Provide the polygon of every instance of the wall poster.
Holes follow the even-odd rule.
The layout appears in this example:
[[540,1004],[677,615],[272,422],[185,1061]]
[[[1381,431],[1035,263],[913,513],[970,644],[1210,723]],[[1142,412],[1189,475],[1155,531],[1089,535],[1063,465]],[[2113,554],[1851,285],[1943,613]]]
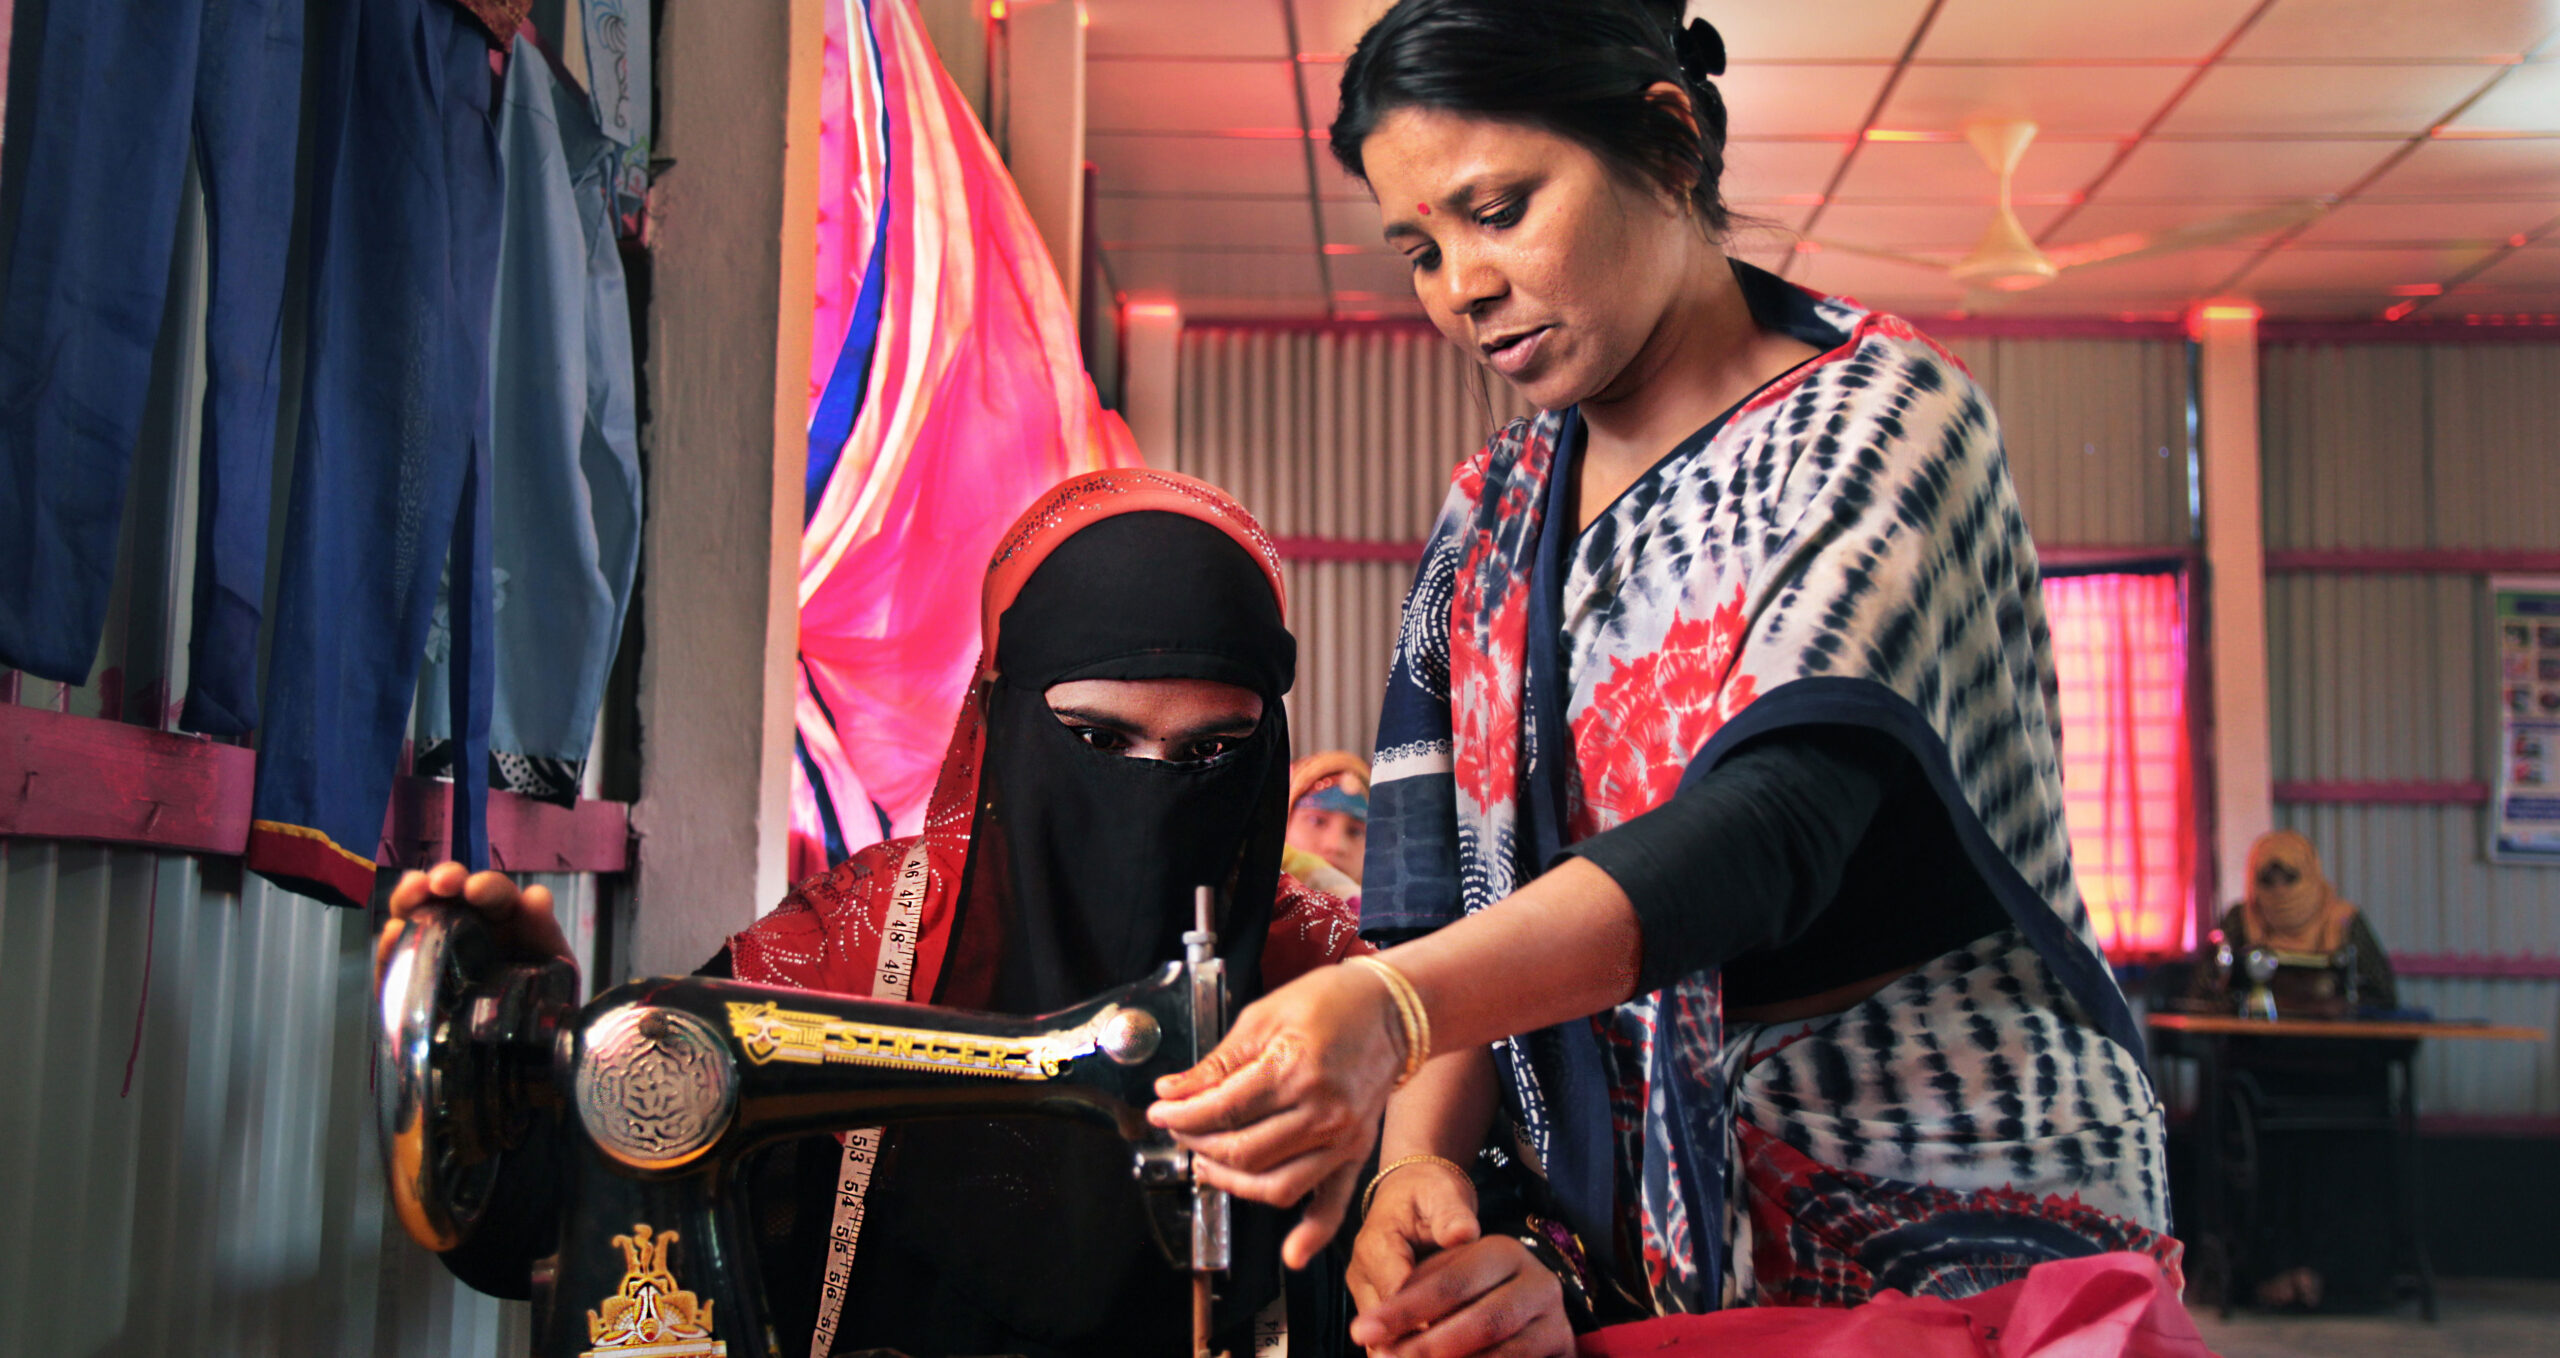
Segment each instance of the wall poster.
[[2489,582],[2498,716],[2488,849],[2492,862],[2560,864],[2560,577],[2492,577]]

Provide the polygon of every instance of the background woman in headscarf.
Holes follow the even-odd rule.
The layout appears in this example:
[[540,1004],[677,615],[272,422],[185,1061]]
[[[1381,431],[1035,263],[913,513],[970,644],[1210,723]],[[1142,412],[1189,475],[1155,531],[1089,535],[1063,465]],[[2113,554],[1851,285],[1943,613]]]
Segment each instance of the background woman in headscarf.
[[[1050,1012],[1141,976],[1180,954],[1196,885],[1221,888],[1220,946],[1238,999],[1365,948],[1340,902],[1297,886],[1279,870],[1289,762],[1283,699],[1295,667],[1276,558],[1258,525],[1225,494],[1185,477],[1126,469],[1076,478],[1047,493],[1004,537],[990,564],[983,602],[984,654],[959,718],[921,836],[878,844],[796,888],[777,910],[734,937],[703,971],[745,980],[1015,1014]],[[788,1351],[805,1352],[823,1327],[832,1353],[891,1348],[910,1354],[1118,1355],[1177,1351],[1188,1340],[1189,1284],[1157,1252],[1118,1137],[1077,1123],[964,1119],[782,1144],[748,1168],[767,1299]],[[392,897],[395,920],[429,899],[461,896],[513,922],[524,943],[563,953],[541,887],[516,895],[502,876],[448,866],[404,879]],[[1251,1321],[1282,1291],[1274,1213],[1239,1205],[1235,1267],[1217,1314],[1221,1345],[1249,1353]],[[1348,1323],[1336,1279],[1310,1273],[1289,1284],[1293,1351],[1324,1353]],[[850,1248],[829,1243],[847,1196],[863,1202]],[[820,1292],[831,1270],[847,1279],[841,1312],[829,1318]]]
[[[2253,1295],[2260,1306],[2320,1309],[2325,1303],[2382,1304],[2391,1298],[2388,1216],[2370,1196],[2341,1190],[2390,1151],[2362,1138],[2279,1132],[2262,1143],[2252,1220],[2259,1231],[2248,1252],[2257,1269]],[[2313,844],[2297,831],[2279,830],[2261,836],[2251,847],[2246,894],[2218,922],[2219,939],[2239,959],[2255,948],[2328,957],[2352,945],[2356,1006],[2389,1009],[2398,1006],[2395,974],[2368,918],[2329,883]],[[2384,1071],[2330,1040],[2255,1043],[2232,1054],[2248,1068],[2248,1097],[2254,1100],[2357,1100],[2387,1107]],[[2333,971],[2287,967],[2273,981],[2280,1015],[2324,1017],[2342,1007]],[[2199,965],[2192,994],[2222,1004],[2251,984],[2246,977]],[[2204,951],[2209,959],[2217,945],[2209,938]]]
[[[2055,686],[2036,563],[1987,400],[1956,361],[1900,320],[1809,293],[1724,255],[1722,41],[1672,0],[1399,0],[1345,64],[1332,150],[1367,185],[1433,323],[1546,413],[1510,425],[1459,471],[1410,596],[1381,718],[1363,918],[1387,965],[1325,968],[1249,1007],[1209,1061],[1161,1084],[1152,1118],[1186,1136],[1204,1177],[1271,1204],[1314,1197],[1288,1248],[1298,1258],[1334,1230],[1383,1107],[1382,1167],[1355,1259],[1356,1340],[1400,1354],[1565,1353],[1568,1321],[1748,1304],[1854,1305],[1880,1289],[1962,1298],[2067,1257],[2134,1250],[2176,1273],[2163,1179],[2162,1126],[2132,1015],[2105,964],[2070,865],[2052,713]],[[1483,1217],[1469,1171],[1491,1131],[1545,1220],[1514,1236]]]
[[1369,812],[1369,763],[1351,752],[1336,750],[1309,756],[1294,763],[1291,774],[1290,811],[1283,867],[1301,881],[1357,905],[1360,896]]
[[2355,948],[2356,1001],[2360,1006],[2391,1008],[2397,1005],[2396,979],[2382,945],[2364,913],[2340,895],[2326,877],[2316,850],[2306,837],[2289,829],[2263,834],[2251,847],[2245,898],[2225,912],[2216,928],[2238,957],[2255,946],[2290,953],[2332,955],[2347,945]]

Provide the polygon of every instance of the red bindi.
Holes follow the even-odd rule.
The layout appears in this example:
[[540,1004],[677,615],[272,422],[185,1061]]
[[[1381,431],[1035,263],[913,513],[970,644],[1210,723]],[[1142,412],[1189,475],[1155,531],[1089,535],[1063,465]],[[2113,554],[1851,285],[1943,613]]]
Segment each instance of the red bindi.
[[1418,203],[1417,207],[1420,214],[1426,216],[1431,215],[1432,210],[1427,203]]

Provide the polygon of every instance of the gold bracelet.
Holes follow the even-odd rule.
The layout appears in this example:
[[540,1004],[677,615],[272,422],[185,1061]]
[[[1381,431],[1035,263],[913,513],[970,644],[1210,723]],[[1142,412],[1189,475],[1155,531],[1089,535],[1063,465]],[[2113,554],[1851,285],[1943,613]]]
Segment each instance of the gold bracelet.
[[1361,1199],[1360,1213],[1365,1218],[1369,1213],[1380,1185],[1387,1176],[1396,1170],[1414,1164],[1428,1162],[1440,1164],[1450,1170],[1473,1187],[1472,1178],[1466,1169],[1453,1160],[1434,1154],[1416,1154],[1394,1160],[1381,1167],[1371,1180]]
[[1431,1049],[1431,1033],[1428,1015],[1414,986],[1401,972],[1375,954],[1360,954],[1348,960],[1370,968],[1387,986],[1401,1022],[1406,1049],[1403,1068],[1395,1082],[1399,1089],[1414,1077],[1428,1060]]

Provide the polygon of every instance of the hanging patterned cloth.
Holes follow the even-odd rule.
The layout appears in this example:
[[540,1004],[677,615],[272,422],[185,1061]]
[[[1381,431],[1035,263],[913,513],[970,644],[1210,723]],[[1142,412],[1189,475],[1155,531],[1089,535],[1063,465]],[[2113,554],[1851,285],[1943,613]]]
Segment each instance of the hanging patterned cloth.
[[817,303],[801,581],[801,654],[793,817],[793,876],[805,876],[875,840],[920,829],[952,712],[967,684],[977,642],[972,587],[999,533],[1040,491],[1077,472],[1138,463],[1137,451],[1119,417],[1103,411],[1080,359],[1072,314],[1046,249],[996,151],[934,57],[910,0],[829,0],[822,105]]

